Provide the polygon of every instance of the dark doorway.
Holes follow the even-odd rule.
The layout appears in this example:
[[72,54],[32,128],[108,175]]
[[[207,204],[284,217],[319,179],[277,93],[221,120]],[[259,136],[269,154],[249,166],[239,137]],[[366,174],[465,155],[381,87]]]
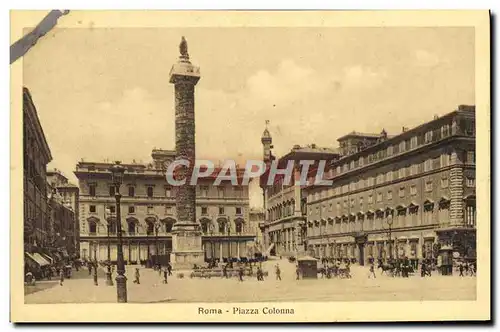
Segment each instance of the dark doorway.
[[358,244],[359,252],[359,262],[360,266],[364,266],[365,260],[364,253],[364,249],[365,245],[364,243],[362,244]]

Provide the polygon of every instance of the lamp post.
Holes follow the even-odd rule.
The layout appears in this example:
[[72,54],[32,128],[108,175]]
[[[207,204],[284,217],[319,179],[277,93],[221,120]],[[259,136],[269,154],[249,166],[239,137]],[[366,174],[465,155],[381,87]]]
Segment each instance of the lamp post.
[[110,245],[110,224],[108,221],[107,230],[107,260],[108,260],[106,276],[106,285],[111,286],[113,286],[112,276],[111,267]]
[[392,211],[387,220],[387,223],[389,227],[388,231],[389,241],[390,250],[389,253],[390,260],[392,261],[393,257],[393,251],[392,236],[392,232],[393,218]]
[[120,303],[127,303],[127,288],[126,283],[127,279],[125,275],[125,269],[123,253],[123,243],[122,239],[121,218],[120,199],[121,201],[120,187],[123,181],[125,171],[125,167],[121,165],[121,164],[118,160],[110,169],[112,176],[112,181],[115,186],[116,213],[117,219],[117,233],[118,237],[117,256],[117,275],[116,279],[117,289],[117,301]]
[[211,250],[211,256],[212,262],[215,262],[215,254],[214,241],[213,237],[214,233],[214,225],[211,223],[210,222],[209,229],[210,236]]
[[158,217],[156,217],[155,228],[155,254],[156,252],[155,259],[155,265],[156,263],[157,267],[161,267],[159,258],[158,239],[158,234],[160,226],[160,224],[158,220]]
[[229,246],[228,250],[229,260],[231,263],[231,240],[230,238],[231,226],[229,222],[227,224],[228,243],[228,248]]

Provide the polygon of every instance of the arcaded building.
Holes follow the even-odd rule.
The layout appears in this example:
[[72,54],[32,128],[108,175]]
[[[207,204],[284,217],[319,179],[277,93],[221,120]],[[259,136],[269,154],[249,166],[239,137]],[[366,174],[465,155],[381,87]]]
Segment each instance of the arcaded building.
[[[168,185],[165,172],[167,165],[175,159],[175,151],[154,149],[152,153],[152,162],[148,164],[132,163],[122,165],[127,168],[121,189],[121,217],[124,248],[124,259],[130,264],[147,261],[153,255],[168,255],[172,250],[172,227],[177,222],[176,215],[175,187]],[[222,181],[221,185],[214,185],[214,177],[201,178],[196,188],[196,217],[202,232],[202,242],[206,260],[214,258],[223,260],[228,258],[247,257],[249,247],[253,246],[256,235],[249,222],[249,195],[248,186],[244,185],[233,186],[229,181]],[[77,164],[75,174],[79,180],[80,198],[80,253],[82,258],[102,260],[106,260],[108,241],[110,241],[110,255],[113,262],[117,257],[116,215],[115,206],[115,189],[111,182],[110,163],[90,162],[82,161]],[[238,176],[241,181],[244,169],[238,169]]]
[[354,258],[362,264],[369,258],[407,257],[411,259],[434,258],[440,247],[449,246],[461,257],[472,258],[476,256],[475,140],[475,107],[461,105],[458,109],[412,129],[404,128],[400,134],[389,137],[384,130],[378,135],[353,132],[338,139],[341,151],[341,158],[334,162],[328,178],[334,181],[332,186],[309,186],[303,189],[307,197],[307,248],[318,257]]

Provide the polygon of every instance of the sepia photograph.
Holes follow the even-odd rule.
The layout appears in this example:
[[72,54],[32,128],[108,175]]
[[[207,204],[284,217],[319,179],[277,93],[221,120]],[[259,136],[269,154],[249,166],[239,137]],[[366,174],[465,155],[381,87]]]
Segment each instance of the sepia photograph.
[[[490,319],[489,116],[489,15],[487,11],[437,12],[141,12],[54,10],[12,12],[11,68],[12,76],[12,113],[11,205],[11,274],[12,308],[17,321],[269,321],[409,321]],[[106,312],[117,312],[115,317],[104,317]],[[70,316],[58,317],[59,308]]]

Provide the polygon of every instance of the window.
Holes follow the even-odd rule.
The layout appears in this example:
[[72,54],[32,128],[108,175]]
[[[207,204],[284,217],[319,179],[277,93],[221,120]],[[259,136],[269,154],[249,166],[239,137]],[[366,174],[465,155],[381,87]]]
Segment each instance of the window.
[[208,186],[200,186],[200,193],[202,197],[208,197]]
[[115,213],[116,209],[115,205],[111,205],[107,207],[109,208],[108,209],[110,213]]
[[360,157],[358,161],[358,164],[360,167],[364,165],[364,158],[362,157]]
[[382,184],[384,181],[384,175],[382,174],[378,174],[377,177],[377,184]]
[[351,182],[349,186],[350,186],[350,191],[352,191],[356,190],[356,184],[355,182]]
[[444,154],[440,156],[440,165],[441,167],[445,167],[450,165],[450,155],[448,154]]
[[218,198],[224,198],[225,196],[225,191],[224,189],[226,188],[222,187],[218,187]]
[[355,204],[355,200],[353,199],[351,199],[350,202],[350,207],[353,208]]
[[368,198],[368,203],[371,204],[373,203],[373,195],[369,195]]
[[329,212],[333,212],[333,203],[330,203],[329,206]]
[[134,197],[135,195],[135,187],[131,186],[129,186],[128,189],[128,196],[130,197]]
[[405,151],[406,149],[406,143],[407,142],[403,141],[399,143],[399,153],[401,153]]
[[241,187],[234,187],[235,197],[240,198],[244,197],[243,196],[243,188]]
[[429,131],[425,133],[425,143],[429,143],[432,142],[433,135],[433,131]]
[[347,172],[348,170],[348,164],[344,164],[343,167],[343,172]]
[[363,205],[363,197],[360,197],[359,200],[359,204],[361,208]]
[[340,174],[341,172],[341,167],[339,166],[337,166],[336,170],[336,174]]
[[417,147],[418,145],[418,138],[417,136],[413,136],[412,138],[411,136],[410,144],[410,148],[413,149]]
[[201,214],[204,215],[208,215],[208,208],[206,207],[201,207]]
[[349,187],[347,184],[342,187],[342,191],[343,193],[347,193],[349,191]]
[[450,126],[448,124],[441,126],[441,134],[442,138],[446,137],[450,135]]
[[369,180],[369,186],[374,186],[375,182],[375,178],[374,177],[370,177]]
[[382,193],[380,192],[378,193],[377,194],[377,202],[381,202],[382,200]]
[[432,159],[427,159],[424,163],[424,172],[427,172],[432,170]]
[[240,207],[236,207],[236,213],[237,215],[241,215],[242,213],[242,208]]
[[412,166],[411,164],[410,171],[410,175],[417,175],[418,173],[418,166],[417,164],[413,164]]
[[93,234],[91,233],[94,233],[95,234],[97,230],[97,226],[95,222],[90,222],[89,225],[89,233]]
[[410,188],[410,193],[412,196],[417,195],[417,190],[416,185],[412,185]]
[[448,188],[449,184],[448,178],[442,178],[441,181],[441,187],[444,188]]
[[386,180],[389,182],[393,181],[393,171],[388,171],[386,174]]
[[348,208],[347,207],[347,200],[344,200],[343,205],[344,209]]
[[401,179],[405,177],[406,175],[406,169],[407,168],[403,167],[399,169],[398,174],[399,179]]
[[128,213],[130,214],[134,214],[135,212],[135,206],[129,206],[128,209]]
[[466,157],[466,163],[470,164],[474,164],[475,162],[475,152],[473,151],[468,151]]
[[401,198],[405,196],[405,189],[404,187],[400,187],[399,192],[399,197],[401,197]]
[[428,181],[427,183],[426,181],[425,188],[426,192],[431,192],[433,188],[433,183],[432,181]]
[[224,207],[219,207],[219,213],[220,215],[224,215],[225,211],[224,212]]
[[172,197],[172,191],[170,187],[166,187],[165,190],[165,196],[168,197]]
[[466,186],[469,187],[475,187],[475,178],[466,178]]
[[359,189],[363,189],[364,187],[364,180],[362,179],[361,178],[358,182],[358,187]]
[[387,200],[392,200],[392,191],[388,191],[387,194]]
[[96,213],[96,206],[94,205],[90,205],[89,208],[89,212],[92,213]]
[[147,209],[147,213],[149,214],[153,214],[154,212],[154,207],[152,206],[148,206]]
[[109,189],[109,196],[114,197],[115,195],[115,186],[110,186]]
[[93,197],[96,197],[96,186],[95,184],[91,184],[90,186],[89,184],[89,195]]
[[153,188],[152,186],[148,186],[147,189],[147,196],[148,198],[152,198],[153,196],[153,192],[154,194]]
[[394,152],[394,148],[393,146],[389,146],[388,148],[387,146],[387,155],[388,157],[392,156]]

